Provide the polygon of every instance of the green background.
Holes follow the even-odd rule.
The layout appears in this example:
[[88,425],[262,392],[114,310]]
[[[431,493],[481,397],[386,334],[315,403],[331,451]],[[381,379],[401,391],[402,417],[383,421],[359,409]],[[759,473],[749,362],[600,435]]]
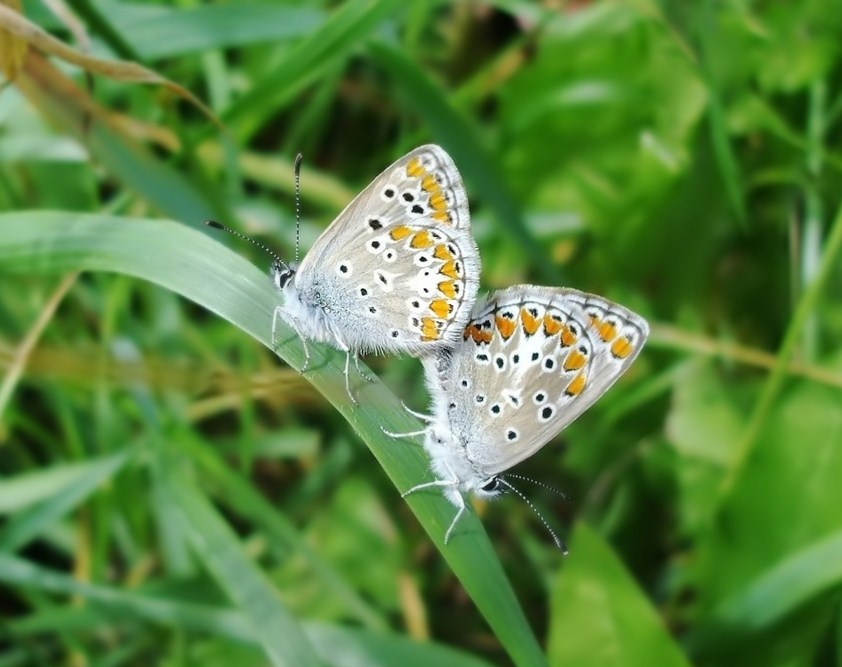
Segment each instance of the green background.
[[[842,212],[842,6],[837,0],[653,2],[450,2],[359,0],[344,2],[119,3],[69,0],[78,28],[31,1],[22,6],[27,19],[79,49],[86,34],[93,56],[139,62],[191,91],[217,114],[225,130],[171,90],[92,74],[32,51],[0,97],[0,665],[357,665],[842,666]],[[212,216],[292,257],[295,235],[292,160],[302,152],[302,240],[305,251],[349,200],[392,160],[426,141],[448,150],[467,184],[486,290],[524,283],[571,286],[607,296],[642,314],[652,324],[651,340],[630,371],[605,397],[518,471],[566,493],[523,482],[524,491],[571,548],[564,558],[531,509],[513,495],[476,506],[447,546],[442,539],[454,508],[436,493],[400,499],[400,491],[428,478],[427,461],[418,443],[389,439],[381,431],[419,428],[400,403],[425,411],[428,401],[417,359],[368,358],[379,380],[359,389],[360,407],[349,405],[342,377],[343,355],[326,346],[313,346],[312,370],[301,376],[302,350],[293,331],[282,328],[279,358],[269,350],[271,312],[278,300],[268,275],[269,256],[201,224]],[[9,34],[0,32],[0,65],[8,56]]]

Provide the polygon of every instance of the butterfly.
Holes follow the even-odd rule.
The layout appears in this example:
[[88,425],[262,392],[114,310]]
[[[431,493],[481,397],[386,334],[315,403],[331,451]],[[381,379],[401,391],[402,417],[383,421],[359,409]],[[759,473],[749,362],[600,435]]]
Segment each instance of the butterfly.
[[273,313],[272,340],[277,343],[277,320],[286,320],[298,334],[305,349],[304,371],[311,360],[307,340],[331,343],[346,354],[344,373],[347,393],[355,403],[349,381],[349,363],[352,356],[357,363],[359,353],[406,353],[417,355],[443,349],[459,340],[476,299],[481,268],[479,252],[471,233],[467,195],[460,175],[451,157],[438,145],[423,145],[405,155],[384,170],[338,215],[300,262],[286,263],[276,256],[271,272],[274,284],[284,297]]
[[604,394],[634,361],[647,339],[649,328],[644,318],[607,299],[568,288],[554,288],[520,285],[494,292],[474,309],[459,343],[423,359],[425,378],[432,400],[432,412],[426,430],[404,435],[425,435],[424,444],[437,480],[412,486],[403,496],[432,487],[439,487],[458,510],[445,535],[446,544],[466,507],[465,492],[491,498],[513,488],[503,473],[538,451]]

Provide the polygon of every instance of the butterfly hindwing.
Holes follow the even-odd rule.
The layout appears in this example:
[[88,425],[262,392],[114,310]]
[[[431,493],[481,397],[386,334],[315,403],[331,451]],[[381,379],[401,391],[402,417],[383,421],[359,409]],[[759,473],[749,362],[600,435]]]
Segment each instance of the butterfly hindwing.
[[589,407],[625,372],[641,349],[648,334],[648,325],[641,317],[608,300],[571,289],[516,286],[492,294],[485,304],[475,310],[464,331],[463,340],[449,356],[440,356],[438,383],[444,393],[443,409],[447,409],[451,428],[457,441],[465,443],[467,457],[484,476],[500,473],[533,454]]

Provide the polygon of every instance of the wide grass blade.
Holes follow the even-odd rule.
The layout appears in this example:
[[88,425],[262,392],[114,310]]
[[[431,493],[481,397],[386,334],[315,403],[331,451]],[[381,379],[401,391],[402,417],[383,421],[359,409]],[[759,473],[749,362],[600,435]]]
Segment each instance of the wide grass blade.
[[[84,270],[119,272],[157,283],[216,313],[270,347],[271,317],[279,298],[266,274],[210,237],[173,222],[55,212],[0,214],[0,271],[31,274]],[[438,492],[412,494],[407,501],[513,660],[519,666],[545,664],[543,656],[493,548],[476,515],[468,511],[448,545],[443,544],[443,535],[456,510]],[[352,406],[343,385],[344,356],[327,346],[311,345],[311,363],[305,376],[345,416],[401,492],[429,478],[427,461],[419,446],[387,437],[380,427],[397,433],[418,430],[421,426],[404,411],[398,399],[378,381],[357,387],[359,407]],[[283,324],[279,329],[279,356],[300,369],[305,357],[296,334]]]

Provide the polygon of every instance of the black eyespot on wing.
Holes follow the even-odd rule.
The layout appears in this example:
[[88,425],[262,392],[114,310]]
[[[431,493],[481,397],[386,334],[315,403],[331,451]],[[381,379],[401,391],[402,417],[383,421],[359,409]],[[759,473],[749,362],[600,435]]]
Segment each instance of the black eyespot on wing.
[[372,230],[376,231],[382,228],[384,226],[379,219],[373,217],[368,219],[368,224]]
[[418,204],[414,204],[411,209],[412,213],[419,214],[419,215],[424,213],[424,208]]
[[541,412],[541,416],[545,419],[549,419],[553,414],[553,408],[549,406],[547,406],[543,408]]
[[395,191],[392,187],[387,187],[383,192],[384,196],[388,199],[392,199],[395,195]]
[[403,192],[402,197],[406,202],[410,202],[414,201],[415,197],[414,196],[411,192]]

